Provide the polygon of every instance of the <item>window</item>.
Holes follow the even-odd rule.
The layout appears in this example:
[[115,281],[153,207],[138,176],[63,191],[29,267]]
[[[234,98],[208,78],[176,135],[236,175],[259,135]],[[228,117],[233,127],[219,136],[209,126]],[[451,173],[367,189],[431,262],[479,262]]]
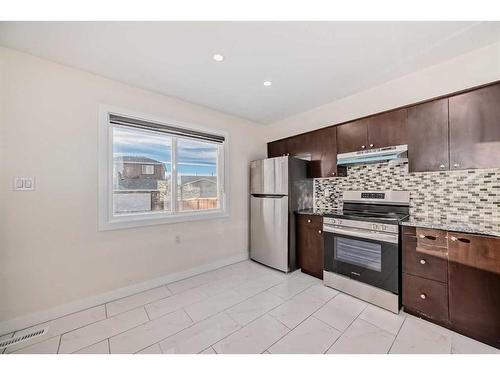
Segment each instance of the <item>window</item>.
[[145,175],[153,175],[154,173],[154,165],[144,165],[143,163],[142,168],[142,174]]
[[101,116],[100,148],[101,152],[100,185],[100,229],[109,229],[226,216],[224,151],[227,143],[227,136],[207,131],[155,121],[105,111]]

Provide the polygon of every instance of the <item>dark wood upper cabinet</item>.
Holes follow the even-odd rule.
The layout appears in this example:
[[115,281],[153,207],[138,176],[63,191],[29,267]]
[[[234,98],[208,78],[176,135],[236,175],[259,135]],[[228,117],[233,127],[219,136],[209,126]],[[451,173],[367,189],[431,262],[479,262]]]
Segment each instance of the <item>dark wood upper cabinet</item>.
[[336,127],[329,127],[302,134],[292,137],[268,143],[268,157],[276,157],[285,155],[296,156],[310,156],[311,159],[309,171],[309,177],[313,178],[330,177],[337,175],[336,157],[337,156],[336,137]]
[[367,148],[379,148],[383,147],[407,144],[407,111],[405,107],[404,109],[397,110],[370,117],[366,121],[368,129],[368,141]]
[[448,98],[417,105],[408,109],[408,118],[407,123],[408,143],[409,172],[416,172],[449,170],[448,135]]
[[282,156],[287,154],[288,144],[288,138],[286,139],[278,140],[267,144],[267,153],[269,158]]
[[496,84],[458,95],[449,98],[450,154],[450,169],[489,168],[500,166],[500,84]]
[[345,153],[359,151],[367,148],[368,142],[368,135],[367,122],[365,118],[361,120],[355,121],[337,126],[337,147],[338,153]]
[[344,169],[336,166],[337,153],[345,153],[390,146],[408,144],[409,170],[415,172],[481,168],[495,168],[500,166],[500,82],[460,94],[430,101],[407,108],[394,110],[336,126],[332,126],[307,133],[268,143],[268,157],[311,154],[311,162],[310,177],[328,177],[345,174]]
[[310,173],[311,177],[332,177],[337,175],[337,171],[336,158],[337,154],[336,133],[336,127],[329,127],[327,128],[321,129],[314,132],[310,133],[311,151],[311,156]]

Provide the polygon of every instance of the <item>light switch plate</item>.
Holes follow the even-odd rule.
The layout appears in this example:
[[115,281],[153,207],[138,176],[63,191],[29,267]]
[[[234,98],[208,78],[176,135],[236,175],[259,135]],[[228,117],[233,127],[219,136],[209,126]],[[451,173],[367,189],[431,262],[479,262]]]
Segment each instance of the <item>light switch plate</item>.
[[14,177],[13,185],[14,191],[31,191],[35,190],[35,188],[34,177]]

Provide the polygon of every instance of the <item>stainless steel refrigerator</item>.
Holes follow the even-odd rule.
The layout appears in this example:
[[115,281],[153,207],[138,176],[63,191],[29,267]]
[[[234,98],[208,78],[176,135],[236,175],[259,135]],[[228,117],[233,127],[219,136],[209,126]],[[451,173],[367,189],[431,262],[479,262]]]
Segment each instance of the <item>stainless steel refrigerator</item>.
[[286,272],[297,269],[295,243],[295,211],[304,209],[311,208],[313,203],[313,180],[307,178],[308,161],[292,157],[285,156],[273,158],[254,161],[250,163],[250,258],[267,266]]

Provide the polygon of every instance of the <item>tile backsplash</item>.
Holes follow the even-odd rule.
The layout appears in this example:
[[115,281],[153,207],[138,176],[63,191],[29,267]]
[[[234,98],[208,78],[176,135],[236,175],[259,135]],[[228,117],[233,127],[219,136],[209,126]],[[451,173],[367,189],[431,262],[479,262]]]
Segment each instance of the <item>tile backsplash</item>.
[[314,207],[320,210],[342,209],[342,192],[346,190],[397,190],[410,191],[410,212],[412,216],[440,220],[478,221],[483,220],[500,222],[500,169],[489,169],[416,173],[408,173],[408,159],[403,159],[373,164],[355,165],[348,168],[347,177],[323,178],[314,180]]

